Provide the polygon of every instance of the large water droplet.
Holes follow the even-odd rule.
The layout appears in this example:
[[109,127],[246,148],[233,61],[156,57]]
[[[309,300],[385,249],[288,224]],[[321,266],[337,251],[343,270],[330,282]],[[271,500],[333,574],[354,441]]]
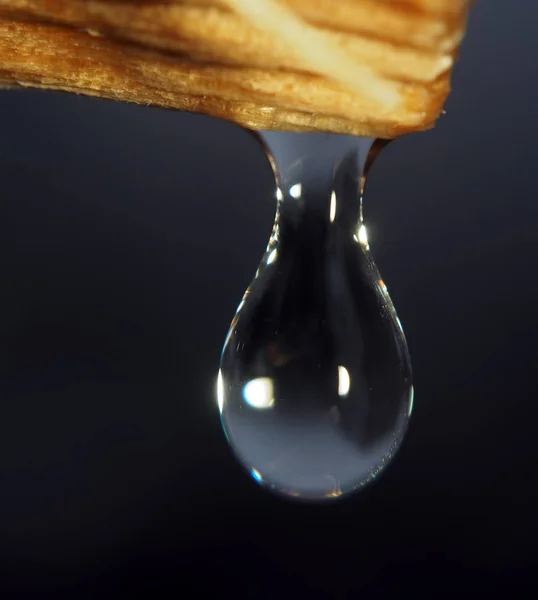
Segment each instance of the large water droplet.
[[236,457],[258,483],[279,494],[307,500],[322,500],[341,496],[365,486],[389,463],[404,437],[412,406],[413,392],[410,361],[402,328],[383,282],[371,256],[362,215],[362,197],[366,172],[380,145],[372,140],[321,134],[262,133],[262,137],[273,164],[277,180],[277,214],[268,246],[254,279],[239,306],[225,342],[218,379],[218,399],[223,428]]

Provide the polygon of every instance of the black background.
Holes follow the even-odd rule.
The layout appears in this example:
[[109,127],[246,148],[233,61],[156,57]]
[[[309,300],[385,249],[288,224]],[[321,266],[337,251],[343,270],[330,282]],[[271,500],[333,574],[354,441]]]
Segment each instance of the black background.
[[214,392],[220,350],[230,320],[265,248],[275,212],[272,172],[256,140],[236,126],[204,117],[53,93],[24,91],[0,93],[0,597],[68,594],[72,597],[164,596],[169,591],[193,598],[205,593],[250,598],[288,597],[381,598],[410,593],[426,598],[485,597],[501,592],[513,597],[531,596],[532,570],[537,564],[538,275],[537,82],[537,5],[533,2],[482,1],[476,5],[454,77],[454,90],[436,130],[399,139],[387,147],[371,171],[365,209],[371,248],[403,322],[413,360],[416,393],[414,419],[398,457],[380,480],[356,497],[323,507],[289,503],[261,491],[237,466],[221,433]]

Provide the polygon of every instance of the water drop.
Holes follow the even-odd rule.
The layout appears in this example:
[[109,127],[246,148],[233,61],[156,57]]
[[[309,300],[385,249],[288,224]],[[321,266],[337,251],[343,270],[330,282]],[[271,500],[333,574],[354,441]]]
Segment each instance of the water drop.
[[277,184],[277,208],[275,222],[265,254],[231,324],[222,353],[217,389],[222,425],[235,456],[257,483],[278,494],[297,499],[317,501],[337,498],[357,490],[374,479],[391,460],[406,431],[413,400],[411,368],[404,334],[384,283],[372,259],[362,213],[362,201],[366,172],[382,144],[371,139],[324,134],[260,133],[274,168]]

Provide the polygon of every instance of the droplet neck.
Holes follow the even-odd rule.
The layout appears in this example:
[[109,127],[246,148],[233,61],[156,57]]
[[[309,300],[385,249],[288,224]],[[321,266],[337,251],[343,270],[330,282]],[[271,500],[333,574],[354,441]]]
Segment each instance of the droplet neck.
[[317,243],[342,235],[349,236],[357,235],[358,228],[362,223],[362,197],[366,175],[379,143],[374,139],[330,134],[304,133],[259,132],[259,137],[266,150],[274,171],[277,184],[278,212],[281,225],[313,233]]

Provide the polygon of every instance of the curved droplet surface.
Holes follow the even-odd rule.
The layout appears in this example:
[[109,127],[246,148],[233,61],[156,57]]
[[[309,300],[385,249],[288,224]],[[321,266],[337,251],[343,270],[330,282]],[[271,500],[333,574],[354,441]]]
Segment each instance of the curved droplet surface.
[[258,483],[283,496],[315,501],[339,497],[364,487],[390,462],[405,433],[412,406],[413,394],[411,368],[404,334],[385,285],[371,257],[362,212],[362,190],[373,141],[345,137],[297,134],[266,134],[265,141],[277,166],[277,213],[269,244],[253,281],[240,304],[224,345],[218,379],[218,399],[223,429],[238,460]]

